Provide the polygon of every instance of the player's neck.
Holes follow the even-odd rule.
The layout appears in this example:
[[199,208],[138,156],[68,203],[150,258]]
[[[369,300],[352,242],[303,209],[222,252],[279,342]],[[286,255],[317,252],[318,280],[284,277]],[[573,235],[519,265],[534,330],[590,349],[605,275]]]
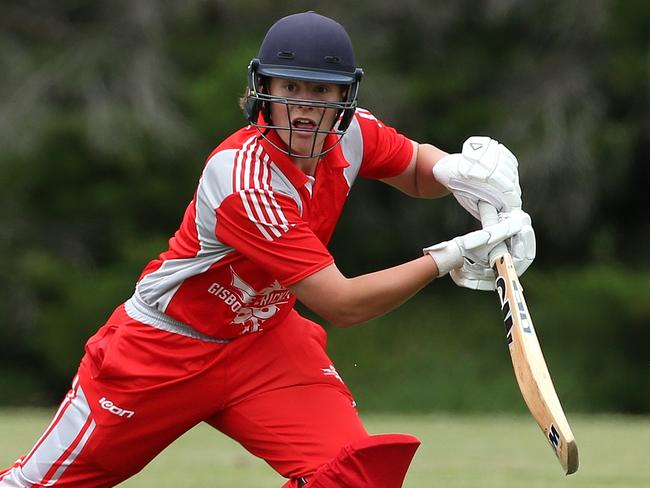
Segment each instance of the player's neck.
[[318,162],[320,158],[318,156],[313,158],[293,158],[291,159],[298,169],[299,169],[304,173],[310,176],[314,176]]

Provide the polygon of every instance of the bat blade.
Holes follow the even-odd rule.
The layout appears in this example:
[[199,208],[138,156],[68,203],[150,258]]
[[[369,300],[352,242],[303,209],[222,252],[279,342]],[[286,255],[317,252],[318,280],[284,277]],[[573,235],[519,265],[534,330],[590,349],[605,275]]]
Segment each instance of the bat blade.
[[556,455],[566,475],[575,473],[579,465],[578,447],[561,405],[550,376],[523,293],[523,289],[518,278],[509,253],[505,252],[496,260],[495,267],[497,275],[496,288],[504,319],[509,350],[518,386],[529,410],[543,432]]

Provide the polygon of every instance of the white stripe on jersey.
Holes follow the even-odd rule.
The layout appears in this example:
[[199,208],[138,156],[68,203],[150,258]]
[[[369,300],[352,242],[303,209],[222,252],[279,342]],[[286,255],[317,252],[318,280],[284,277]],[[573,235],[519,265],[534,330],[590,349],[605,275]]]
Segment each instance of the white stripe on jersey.
[[273,225],[278,226],[286,233],[289,229],[288,222],[275,198],[270,186],[270,175],[269,163],[270,157],[266,154],[264,158],[258,165],[262,167],[262,179],[255,179],[256,188],[263,190],[260,194],[260,197],[265,207],[268,211],[269,217]]
[[262,146],[258,143],[255,148],[248,140],[238,155],[236,163],[236,186],[234,190],[238,191],[244,208],[249,219],[258,229],[265,239],[271,241],[281,236],[289,230],[289,224],[271,189],[270,182],[269,156],[265,154],[262,159]]
[[247,216],[265,239],[272,241],[285,233],[294,225],[289,222],[276,198],[278,193],[292,199],[302,215],[302,201],[298,191],[264,151],[256,136],[251,136],[238,147],[215,152],[209,160],[200,179],[196,194],[195,219],[199,248],[197,254],[180,258],[166,258],[156,270],[145,275],[136,285],[136,295],[150,306],[164,312],[185,280],[202,273],[235,250],[219,241],[215,234],[217,219],[215,210],[219,208],[224,200],[230,196],[239,196]]
[[[363,158],[363,142],[360,124],[356,118],[353,118],[351,123],[346,133],[341,140],[340,144],[345,158],[350,165],[344,169],[344,176],[348,184],[348,194],[360,170]],[[357,109],[357,114],[362,117],[363,109]]]
[[[252,163],[253,169],[247,167],[247,174],[253,173],[251,180],[246,180],[245,188],[249,200],[255,210],[255,217],[256,225],[260,228],[259,222],[266,225],[277,238],[282,235],[277,228],[277,222],[271,212],[269,212],[268,204],[263,193],[254,191],[260,189],[259,177],[260,163],[260,157],[262,150],[262,146],[258,145],[254,158],[251,162],[249,157],[246,164]],[[263,208],[268,212],[271,222],[269,222],[263,210]],[[260,199],[263,200],[264,207],[260,207]]]
[[[260,232],[267,240],[272,241],[273,239],[263,226],[259,222],[257,218],[253,213],[244,189],[249,189],[250,158],[250,153],[251,148],[246,149],[242,148],[239,155],[237,163],[238,165],[237,173],[242,175],[245,183],[242,186],[240,177],[237,178],[236,186],[236,190],[239,190],[239,194],[248,217],[250,221],[254,223]],[[243,167],[242,171],[242,160],[244,154],[247,154]]]
[[266,176],[263,180],[263,188],[269,195],[271,204],[275,210],[277,215],[282,223],[280,225],[282,229],[286,232],[288,231],[290,227],[289,223],[281,209],[270,186],[271,178],[270,162],[270,158],[267,154],[264,161],[264,167]]
[[367,110],[365,109],[357,108],[356,113],[359,117],[369,120],[375,121],[379,127],[383,127],[383,124],[371,113]]

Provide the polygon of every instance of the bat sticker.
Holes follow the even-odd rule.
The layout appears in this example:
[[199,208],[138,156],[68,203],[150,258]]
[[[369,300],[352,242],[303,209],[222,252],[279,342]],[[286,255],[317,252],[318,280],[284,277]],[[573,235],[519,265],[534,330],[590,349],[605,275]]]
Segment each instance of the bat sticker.
[[556,428],[552,423],[549,428],[548,435],[549,442],[556,452],[560,451],[559,450],[561,438]]
[[506,283],[503,277],[499,276],[496,280],[496,285],[505,327],[507,343],[510,346],[512,342],[512,333],[513,319],[509,301],[508,301],[506,293]]
[[522,332],[528,334],[532,334],[532,324],[528,316],[528,312],[520,289],[517,280],[512,279],[511,283],[513,290],[513,294],[516,304],[520,319],[521,326]]

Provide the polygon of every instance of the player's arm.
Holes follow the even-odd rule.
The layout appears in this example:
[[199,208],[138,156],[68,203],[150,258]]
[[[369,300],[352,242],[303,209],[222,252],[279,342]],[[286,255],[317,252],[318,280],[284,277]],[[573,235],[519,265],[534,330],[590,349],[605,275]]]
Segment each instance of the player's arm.
[[382,179],[382,181],[398,189],[404,193],[414,197],[423,198],[438,198],[447,195],[449,190],[433,177],[433,168],[436,163],[448,154],[431,144],[420,144],[411,140],[413,147],[413,153],[409,163],[401,174],[393,177]]
[[394,309],[407,300],[435,278],[444,275],[451,270],[462,267],[466,260],[488,266],[488,253],[498,244],[521,232],[531,220],[522,212],[504,215],[500,222],[484,229],[470,233],[425,249],[425,256],[391,268],[351,278],[344,277],[334,263],[288,287],[302,303],[326,320],[340,327],[348,327],[380,316]]
[[478,204],[482,201],[489,203],[501,212],[507,212],[521,207],[521,190],[519,185],[518,164],[517,158],[503,145],[488,137],[474,136],[467,139],[463,145],[462,153],[448,154],[429,144],[420,144],[413,142],[413,152],[411,160],[403,172],[396,176],[381,180],[412,196],[424,198],[433,198],[443,196],[451,192],[461,205],[479,220]]
[[391,311],[403,303],[439,275],[438,268],[435,261],[428,256],[422,257],[395,267],[351,278],[345,277],[334,263],[291,286],[291,290],[302,303],[327,321],[339,327],[347,327],[367,321]]

